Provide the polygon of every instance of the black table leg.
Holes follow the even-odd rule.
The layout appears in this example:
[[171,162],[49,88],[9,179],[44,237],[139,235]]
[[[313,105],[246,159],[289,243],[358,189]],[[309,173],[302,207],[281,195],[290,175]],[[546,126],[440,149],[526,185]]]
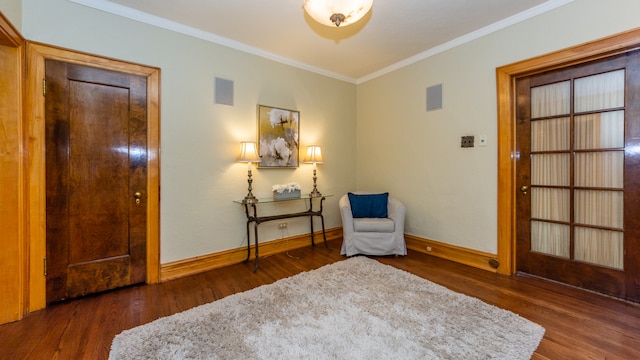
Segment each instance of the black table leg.
[[310,225],[311,237],[311,241],[312,247],[315,247],[314,234],[313,220],[313,216],[309,216],[310,220]]
[[330,250],[332,249],[328,246],[328,245],[326,237],[324,221],[324,218],[322,214],[320,214],[321,221],[322,227],[322,232],[324,240],[325,247]]
[[254,237],[255,245],[255,252],[254,250],[255,255],[255,259],[253,272],[256,272],[258,267],[259,252],[258,245],[258,221],[254,222],[254,233],[255,239]]
[[246,225],[247,243],[247,258],[242,262],[244,263],[248,262],[250,258],[250,228],[249,230],[250,222],[252,221],[247,221]]

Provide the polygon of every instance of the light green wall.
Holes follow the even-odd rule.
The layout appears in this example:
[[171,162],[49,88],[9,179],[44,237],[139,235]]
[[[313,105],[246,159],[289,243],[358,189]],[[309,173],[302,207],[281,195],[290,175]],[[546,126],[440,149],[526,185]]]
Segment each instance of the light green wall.
[[3,14],[12,24],[16,29],[21,29],[22,25],[22,0],[3,0],[2,4],[0,4],[0,10]]
[[[322,145],[326,163],[318,165],[319,190],[326,194],[341,194],[355,188],[356,85],[333,79],[211,43],[144,24],[63,0],[23,0],[24,19],[21,31],[27,39],[81,51],[134,62],[161,68],[161,263],[240,247],[246,244],[244,209],[231,201],[243,198],[247,191],[247,166],[235,162],[241,140],[256,140],[256,105],[261,104],[299,110],[301,114],[300,136],[301,154],[309,144]],[[312,165],[302,164],[298,169],[253,169],[254,193],[260,197],[270,197],[272,184],[298,181],[306,193],[312,190]],[[267,241],[309,232],[308,218],[288,219],[289,226],[286,232],[278,231],[276,222],[260,225],[261,241]],[[234,106],[215,105],[213,89],[215,76],[235,81]],[[341,225],[337,207],[338,195],[326,201],[325,223],[328,229]],[[305,209],[303,201],[276,209],[269,205],[261,205],[263,211],[300,211]]]
[[[230,201],[246,194],[246,166],[234,162],[239,141],[254,139],[256,129],[255,106],[261,104],[301,110],[301,146],[316,143],[323,146],[325,163],[318,166],[320,191],[335,194],[325,207],[327,228],[341,226],[336,204],[340,195],[350,190],[390,191],[408,206],[406,233],[491,253],[496,253],[497,142],[495,68],[640,26],[640,2],[633,0],[577,0],[565,6],[465,44],[357,86],[196,39],[105,13],[63,0],[23,0],[21,31],[27,39],[161,68],[161,247],[163,263],[238,247],[246,243],[244,232],[245,219],[240,207]],[[269,197],[271,185],[296,180],[307,190],[311,187],[311,165],[303,165],[295,170],[254,170],[254,193]],[[216,76],[233,80],[235,84],[235,107],[213,104],[213,80]],[[273,239],[308,232],[307,219],[290,219],[287,233],[278,231],[275,224],[261,224],[261,240]],[[426,87],[440,83],[444,86],[444,110],[425,112]],[[487,135],[489,146],[460,149],[460,137],[465,135]],[[0,11],[16,13],[16,5],[1,3]],[[267,212],[274,211],[270,205],[264,205]]]
[[[358,86],[358,157],[357,168],[359,189],[389,190],[407,205],[406,233],[442,242],[491,253],[497,252],[497,111],[495,68],[558,50],[640,26],[640,2],[636,0],[577,0],[562,7],[457,47]],[[426,87],[443,83],[443,110],[426,112]],[[487,147],[460,148],[460,137],[466,135],[488,135]]]

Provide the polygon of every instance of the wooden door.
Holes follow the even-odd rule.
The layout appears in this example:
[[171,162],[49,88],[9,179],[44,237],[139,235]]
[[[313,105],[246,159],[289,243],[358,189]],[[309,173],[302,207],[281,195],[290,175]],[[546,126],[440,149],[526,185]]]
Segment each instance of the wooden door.
[[47,303],[142,282],[146,280],[146,192],[147,170],[146,77],[50,60],[46,60],[46,234],[47,250],[46,263]]
[[640,301],[640,268],[637,260],[640,253],[640,223],[637,214],[640,197],[640,146],[640,56],[634,52],[599,61],[524,78],[517,80],[517,199],[517,270],[634,301]]

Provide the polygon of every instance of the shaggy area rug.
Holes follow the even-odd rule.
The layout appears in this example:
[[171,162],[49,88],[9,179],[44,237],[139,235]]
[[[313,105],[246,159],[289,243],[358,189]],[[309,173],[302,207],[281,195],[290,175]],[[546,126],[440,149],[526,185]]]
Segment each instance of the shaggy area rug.
[[368,359],[530,359],[545,332],[544,328],[515,314],[455,292],[406,272],[365,257],[355,257],[300,274],[176,314],[123,332],[114,338],[109,359]]

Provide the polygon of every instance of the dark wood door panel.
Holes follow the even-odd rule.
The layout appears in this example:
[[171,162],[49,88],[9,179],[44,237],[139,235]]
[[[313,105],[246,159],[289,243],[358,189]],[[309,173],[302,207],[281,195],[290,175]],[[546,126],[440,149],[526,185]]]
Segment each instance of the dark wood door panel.
[[68,195],[69,181],[69,156],[68,152],[69,142],[69,110],[66,95],[69,91],[65,67],[56,62],[49,62],[47,66],[48,93],[45,99],[45,113],[46,191],[46,251],[48,262],[45,269],[46,277],[46,291],[48,302],[67,297],[67,271],[69,247],[69,241],[49,241],[53,239],[68,239],[70,235],[70,228],[68,218],[69,199]]
[[79,263],[70,265],[67,270],[68,274],[67,286],[68,290],[68,297],[70,298],[112,289],[128,285],[131,283],[130,273],[129,269],[131,260],[130,256],[124,254],[124,256],[102,259],[85,263]]
[[69,209],[71,236],[75,244],[70,248],[69,259],[70,264],[81,263],[102,258],[128,254],[128,195],[129,183],[128,154],[128,90],[105,85],[85,83],[71,80],[70,85],[70,111],[69,186]]
[[624,212],[625,216],[625,236],[634,241],[625,244],[625,278],[627,298],[640,302],[640,187],[640,56],[633,56],[628,59],[629,65],[627,69],[627,87],[628,91],[627,102],[627,117],[625,143],[625,170],[624,188],[632,190],[625,192]]
[[46,113],[47,223],[47,303],[63,299],[146,281],[146,208],[143,195],[137,203],[134,193],[146,194],[146,164],[147,160],[146,133],[146,78],[139,76],[48,60],[46,64],[47,84]]

